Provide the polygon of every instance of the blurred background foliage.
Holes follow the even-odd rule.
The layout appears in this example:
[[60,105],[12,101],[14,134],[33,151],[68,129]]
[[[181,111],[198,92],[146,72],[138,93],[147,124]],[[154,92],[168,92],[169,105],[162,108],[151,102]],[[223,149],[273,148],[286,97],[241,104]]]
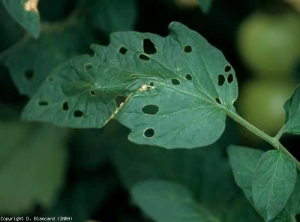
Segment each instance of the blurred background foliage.
[[[255,95],[246,101],[248,97],[242,95],[243,101],[237,103],[238,109],[251,121],[256,119],[252,116],[267,113],[269,117],[272,110],[282,110],[279,114],[283,120],[282,102],[288,98],[282,100],[267,98],[265,101],[278,101],[270,105],[271,111],[267,110],[266,102],[259,104],[258,100],[263,94],[272,95],[276,92],[265,93],[271,86],[281,93],[284,86],[277,84],[279,80],[285,86],[291,82],[294,87],[300,78],[299,58],[300,50],[293,54],[293,66],[288,73],[257,74],[261,64],[265,65],[265,60],[256,66],[247,59],[248,48],[240,45],[258,44],[259,40],[254,29],[249,31],[254,36],[252,40],[242,39],[241,28],[245,26],[245,20],[259,11],[280,21],[279,17],[286,12],[291,13],[299,20],[299,5],[298,1],[226,0],[214,0],[208,13],[201,11],[196,0],[50,0],[40,0],[38,7],[41,19],[41,33],[39,38],[35,39],[25,31],[13,20],[0,2],[0,161],[0,215],[13,216],[72,216],[74,221],[94,220],[123,222],[152,221],[132,203],[128,190],[137,182],[146,179],[164,179],[178,182],[188,187],[198,201],[212,213],[223,221],[251,222],[261,220],[235,184],[226,153],[227,146],[231,144],[243,145],[266,149],[270,148],[267,144],[246,133],[230,120],[227,120],[226,130],[217,143],[203,148],[189,150],[183,149],[168,150],[157,147],[143,146],[130,143],[127,139],[128,129],[113,121],[102,129],[65,129],[42,123],[23,123],[19,119],[22,108],[55,67],[73,56],[90,52],[89,44],[97,44],[108,45],[110,32],[133,30],[143,32],[151,32],[164,36],[168,35],[168,24],[172,21],[178,21],[197,31],[222,52],[235,69],[241,93],[249,88],[249,82],[259,81],[262,86],[254,88]],[[282,142],[299,159],[299,153],[296,149],[299,143],[299,138],[290,136],[282,138]],[[283,45],[282,58],[289,58],[290,49]],[[246,111],[257,105],[263,109],[250,114]],[[259,20],[258,24],[266,24],[262,30],[268,30],[268,22]],[[277,37],[277,33],[269,36],[268,42]],[[267,67],[279,66],[284,64],[267,64]],[[263,123],[262,128],[268,131],[267,123]],[[269,122],[276,122],[277,116]],[[282,44],[275,41],[274,46]],[[300,40],[292,46],[300,44]],[[270,133],[274,130],[271,126]]]

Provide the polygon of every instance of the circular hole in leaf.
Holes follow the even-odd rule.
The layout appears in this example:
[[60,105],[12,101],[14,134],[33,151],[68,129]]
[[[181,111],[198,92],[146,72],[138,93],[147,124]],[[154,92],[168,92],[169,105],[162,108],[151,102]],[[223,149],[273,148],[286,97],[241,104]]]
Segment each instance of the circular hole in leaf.
[[46,79],[50,82],[53,82],[54,80],[55,79],[51,76],[50,76]]
[[115,99],[115,103],[117,107],[120,107],[121,104],[125,102],[126,98],[127,97],[121,96],[116,96]]
[[69,109],[68,102],[64,102],[62,105],[62,109],[65,111],[67,111]]
[[151,81],[149,85],[152,87],[154,86],[154,83],[152,82]]
[[33,78],[34,74],[33,70],[29,69],[31,70],[26,70],[24,73],[24,74],[26,78],[26,79],[31,80]]
[[231,69],[231,67],[230,66],[226,66],[225,68],[225,72],[229,72]]
[[232,83],[233,81],[233,75],[231,73],[227,78],[228,83]]
[[184,47],[184,51],[185,53],[189,53],[192,52],[192,47],[189,45],[188,45]]
[[38,104],[40,106],[47,106],[48,104],[48,102],[43,100],[41,101],[39,101]]
[[143,44],[144,52],[147,54],[153,54],[157,52],[157,51],[153,42],[149,39],[145,39],[143,40]]
[[88,71],[92,69],[93,68],[93,64],[89,63],[87,64],[85,64],[85,70]]
[[79,110],[75,110],[77,111],[74,111],[74,117],[78,118],[83,116],[83,112]]
[[144,131],[144,136],[148,138],[150,138],[154,136],[155,132],[152,128],[149,128]]
[[185,76],[187,80],[192,80],[192,78],[191,74],[186,74],[186,76]]
[[134,78],[138,75],[135,74],[130,75],[131,78]]
[[220,98],[216,98],[215,101],[219,104],[221,104],[221,102]]
[[173,85],[179,85],[180,83],[181,82],[177,79],[173,79],[171,80]]
[[95,91],[91,90],[90,89],[90,93],[93,97],[94,96],[96,95]]
[[220,74],[218,76],[218,85],[221,86],[224,84],[225,80],[225,79],[224,75]]
[[140,54],[139,57],[141,60],[148,61],[150,60],[150,57],[148,55],[144,54]]
[[147,105],[143,107],[142,110],[142,111],[144,114],[153,115],[157,114],[158,110],[159,112],[159,107],[155,105]]
[[122,47],[119,49],[119,53],[123,54],[124,56],[126,54],[128,50],[126,49],[128,48]]

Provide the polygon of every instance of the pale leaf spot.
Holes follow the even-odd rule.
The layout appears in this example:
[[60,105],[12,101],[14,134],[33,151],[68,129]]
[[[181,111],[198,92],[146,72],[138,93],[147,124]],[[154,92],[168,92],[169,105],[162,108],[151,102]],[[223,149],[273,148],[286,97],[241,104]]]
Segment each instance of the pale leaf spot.
[[139,91],[147,91],[148,89],[147,85],[145,84],[143,84],[139,89]]
[[38,13],[38,6],[37,8],[39,0],[27,0],[27,2],[25,4],[25,10],[28,11],[33,11],[37,13]]

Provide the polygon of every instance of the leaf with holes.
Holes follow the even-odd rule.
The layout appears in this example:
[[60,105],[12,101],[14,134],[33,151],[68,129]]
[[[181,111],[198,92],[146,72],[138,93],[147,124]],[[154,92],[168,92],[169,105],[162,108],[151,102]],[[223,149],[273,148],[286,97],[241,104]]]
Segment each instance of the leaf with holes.
[[[87,55],[77,57],[58,67],[42,86],[26,107],[23,114],[23,119],[45,121],[65,126],[78,127],[102,127],[110,119],[115,118],[132,130],[128,138],[136,143],[155,145],[170,148],[182,147],[190,148],[208,145],[216,141],[225,129],[226,112],[236,116],[233,104],[237,97],[238,91],[237,83],[234,71],[221,52],[209,44],[203,37],[179,23],[174,22],[169,25],[170,35],[164,38],[150,33],[127,32],[113,33],[110,46],[92,46],[95,55],[91,57]],[[124,99],[118,108],[114,99],[121,97]]]
[[13,49],[7,56],[2,59],[6,67],[8,67],[13,80],[20,92],[25,95],[32,96],[54,68],[71,57],[87,52],[91,41],[93,41],[91,34],[84,23],[72,19],[60,23],[52,24],[42,24],[42,32],[40,38],[36,40],[29,36],[25,36],[21,41],[18,46]]
[[212,4],[213,0],[197,0],[200,7],[204,13],[208,13]]
[[288,156],[280,151],[276,150],[272,150],[267,152],[263,154],[257,164],[255,173],[253,176],[253,184],[252,188],[253,202],[255,207],[259,213],[263,216],[265,220],[269,221],[279,214],[284,208],[288,200],[294,189],[295,184],[297,176],[296,165],[292,158]]
[[264,151],[252,149],[246,147],[231,145],[228,149],[229,160],[231,165],[235,180],[237,184],[244,192],[247,199],[251,202],[253,202],[252,197],[252,181],[253,175],[255,171],[256,165],[258,162],[260,158]]
[[97,28],[99,28],[107,34],[118,31],[128,31],[133,29],[137,16],[138,9],[135,0],[90,0],[86,2],[86,7],[89,8],[88,13],[89,18]]
[[300,84],[298,84],[293,94],[289,100],[284,104],[284,108],[286,112],[286,118],[285,122],[284,131],[285,132],[293,134],[300,134]]
[[183,186],[177,183],[160,180],[147,180],[149,181],[144,181],[137,184],[131,189],[131,194],[135,203],[149,216],[156,221],[161,222],[183,222],[187,221],[192,222],[218,222],[219,220],[214,217],[205,209],[196,202],[194,200],[190,192]]
[[12,17],[25,29],[34,37],[37,39],[40,33],[40,19],[38,10],[37,6],[38,4],[38,0],[2,0],[3,3],[5,7]]

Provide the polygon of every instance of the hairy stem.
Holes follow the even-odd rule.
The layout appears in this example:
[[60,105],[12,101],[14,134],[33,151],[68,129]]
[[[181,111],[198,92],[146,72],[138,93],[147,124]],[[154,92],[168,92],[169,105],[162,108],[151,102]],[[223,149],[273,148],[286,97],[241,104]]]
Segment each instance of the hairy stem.
[[234,120],[255,134],[263,139],[270,144],[276,149],[281,151],[292,158],[295,161],[297,169],[300,171],[300,164],[298,160],[279,142],[279,138],[280,138],[283,132],[283,130],[280,130],[278,134],[274,137],[272,137],[267,134],[256,127],[241,117],[237,114],[229,110],[225,109],[226,114]]

